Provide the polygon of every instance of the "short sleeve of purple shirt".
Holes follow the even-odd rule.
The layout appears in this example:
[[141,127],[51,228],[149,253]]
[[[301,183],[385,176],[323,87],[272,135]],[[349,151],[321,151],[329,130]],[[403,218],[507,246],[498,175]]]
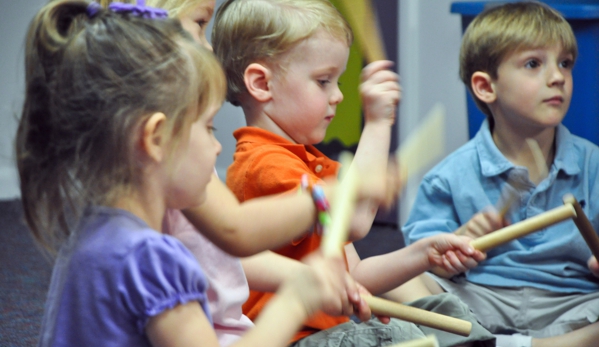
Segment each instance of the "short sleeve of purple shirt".
[[103,207],[94,207],[84,220],[78,231],[61,250],[55,264],[43,318],[39,346],[151,346],[144,331],[150,318],[178,305],[194,301],[199,302],[206,316],[211,320],[206,297],[207,283],[204,273],[194,257],[177,239],[150,229],[142,220],[125,211]]

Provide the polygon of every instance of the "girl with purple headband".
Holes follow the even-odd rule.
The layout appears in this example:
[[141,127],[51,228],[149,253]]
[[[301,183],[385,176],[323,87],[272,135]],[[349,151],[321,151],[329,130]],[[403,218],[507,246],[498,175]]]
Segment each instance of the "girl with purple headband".
[[[58,250],[42,323],[39,346],[218,346],[207,304],[205,274],[192,255],[176,238],[160,233],[164,210],[185,208],[202,204],[207,199],[207,188],[220,147],[212,133],[213,118],[224,99],[225,79],[221,68],[211,53],[190,40],[178,21],[165,18],[164,12],[139,4],[134,7],[116,5],[106,10],[82,0],[60,0],[51,2],[40,10],[30,25],[26,47],[26,95],[16,141],[17,162],[21,181],[21,194],[27,223],[37,240],[50,251]],[[279,289],[279,299],[272,303],[254,327],[234,345],[284,346],[306,318],[319,309],[351,310],[350,296],[356,295],[355,283],[347,283],[341,259],[326,260],[316,253],[306,260],[310,264]]]

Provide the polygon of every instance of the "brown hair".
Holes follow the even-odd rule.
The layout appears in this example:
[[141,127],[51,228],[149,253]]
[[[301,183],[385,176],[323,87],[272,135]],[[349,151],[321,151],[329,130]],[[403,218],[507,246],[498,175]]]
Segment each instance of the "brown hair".
[[239,96],[247,92],[243,78],[246,67],[255,61],[262,61],[271,62],[303,40],[312,36],[319,30],[323,30],[350,46],[353,40],[353,36],[350,26],[334,6],[327,0],[228,0],[217,10],[212,35],[212,43],[214,51],[224,67],[228,82],[227,100],[235,105],[239,105]]
[[478,71],[487,73],[496,80],[499,65],[507,55],[522,49],[545,47],[556,44],[560,44],[577,59],[577,43],[571,27],[561,14],[544,4],[535,1],[531,2],[507,3],[503,5],[490,8],[474,18],[465,31],[460,52],[460,77],[470,92],[477,105],[486,116],[492,126],[493,122],[492,115],[488,106],[477,98],[472,91],[471,80],[473,74]]
[[164,135],[173,139],[173,146],[193,121],[209,107],[223,101],[226,86],[223,73],[212,53],[195,44],[175,19],[151,20],[101,9],[91,18],[87,12],[89,2],[80,0],[55,0],[42,8],[30,24],[26,46],[26,95],[16,141],[17,164],[20,176],[21,196],[27,222],[35,237],[51,251],[70,234],[86,205],[109,204],[120,195],[138,186],[142,164],[136,159],[135,144],[139,137],[139,127],[152,113],[161,112],[167,115],[169,127]]

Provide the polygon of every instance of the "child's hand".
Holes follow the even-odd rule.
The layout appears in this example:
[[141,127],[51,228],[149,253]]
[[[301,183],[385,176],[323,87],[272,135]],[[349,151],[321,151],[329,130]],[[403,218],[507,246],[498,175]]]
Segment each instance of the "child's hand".
[[[372,296],[372,294],[364,287],[360,284],[356,282],[360,295],[360,303],[354,303],[355,315],[363,322],[371,319],[372,313],[370,308],[364,299],[362,299],[362,296]],[[390,321],[390,316],[383,316],[377,315],[377,319],[384,324],[388,324]]]
[[478,263],[486,259],[486,254],[472,248],[469,243],[472,240],[468,237],[454,235],[452,234],[441,234],[423,239],[418,242],[427,242],[426,251],[430,266],[441,270],[449,277],[466,271],[477,266]]
[[396,161],[390,158],[386,171],[372,173],[370,175],[361,177],[359,181],[359,185],[357,197],[358,201],[370,201],[377,207],[383,207],[387,209],[391,208],[401,193],[405,184],[403,177],[400,173],[399,167]]
[[473,216],[470,220],[455,231],[455,235],[460,235],[467,236],[474,239],[502,228],[508,225],[508,221],[503,218],[494,210],[490,210],[486,211],[480,212]]
[[364,68],[361,74],[361,79],[360,92],[364,105],[365,121],[387,120],[392,125],[395,120],[395,110],[401,98],[401,88],[399,84],[399,76],[392,71],[388,70],[394,63],[390,61],[377,61],[370,64]]
[[599,277],[599,263],[596,257],[592,256],[591,256],[587,263],[589,268],[591,272],[594,276]]
[[354,305],[360,307],[361,300],[357,284],[349,275],[346,270],[343,258],[325,258],[320,251],[316,251],[302,259],[302,262],[308,265],[291,281],[303,304],[309,317],[319,310],[332,315],[352,315],[354,312]]

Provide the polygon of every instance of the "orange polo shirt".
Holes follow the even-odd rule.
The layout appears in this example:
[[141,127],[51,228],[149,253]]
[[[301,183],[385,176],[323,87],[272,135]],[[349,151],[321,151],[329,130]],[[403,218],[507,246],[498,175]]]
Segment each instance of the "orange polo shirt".
[[[252,127],[243,127],[232,133],[237,141],[233,163],[228,169],[226,183],[241,202],[258,197],[282,193],[297,189],[303,174],[308,174],[311,181],[318,181],[325,177],[336,176],[339,167],[338,163],[328,158],[313,146],[292,143],[284,138],[263,129]],[[319,247],[322,237],[312,232],[275,251],[282,255],[299,260]],[[334,317],[320,312],[306,321],[304,327],[296,334],[293,341],[348,321],[346,316]],[[254,291],[250,291],[250,295],[243,307],[243,311],[250,319],[254,320],[273,294]]]

